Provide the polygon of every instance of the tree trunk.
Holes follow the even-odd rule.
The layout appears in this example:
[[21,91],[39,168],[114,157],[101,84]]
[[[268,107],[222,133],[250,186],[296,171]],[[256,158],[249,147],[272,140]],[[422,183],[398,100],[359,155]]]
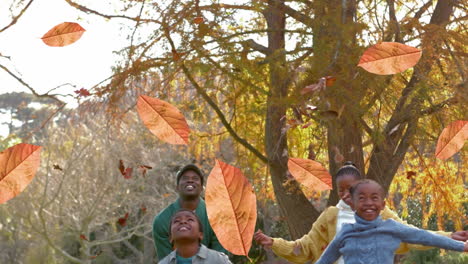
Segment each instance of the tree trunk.
[[270,72],[269,76],[270,86],[270,94],[267,100],[267,109],[265,129],[265,145],[272,182],[276,198],[280,208],[281,213],[287,224],[292,238],[297,239],[309,231],[313,222],[318,217],[319,213],[307,199],[300,188],[296,181],[291,181],[286,187],[287,175],[288,171],[287,167],[288,155],[287,136],[284,130],[286,110],[288,106],[286,99],[288,94],[288,69],[286,63],[285,52],[285,35],[284,37],[285,24],[284,1],[279,1],[271,0],[268,7],[264,12],[268,27],[268,48],[271,54],[268,58]]

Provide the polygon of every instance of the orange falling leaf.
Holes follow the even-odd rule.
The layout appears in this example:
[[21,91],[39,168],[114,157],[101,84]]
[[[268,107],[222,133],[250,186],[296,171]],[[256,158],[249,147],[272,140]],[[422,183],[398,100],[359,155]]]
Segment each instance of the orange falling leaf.
[[40,164],[40,151],[42,147],[23,143],[21,143],[0,152],[0,205],[15,197],[23,191],[31,181],[33,179]]
[[42,36],[42,40],[46,45],[54,47],[61,47],[66,46],[72,44],[81,38],[81,37],[86,30],[77,23],[71,22],[65,22],[55,26]]
[[224,248],[236,255],[242,255],[247,256],[251,247],[257,215],[256,210],[256,197],[251,184],[239,169],[217,160],[215,166],[212,170],[208,178],[206,188],[206,203],[208,219],[218,239]]
[[80,234],[80,239],[87,241],[89,241],[85,235],[84,234]]
[[384,75],[388,75],[402,72],[414,66],[418,62],[421,57],[422,53],[420,49],[399,43],[395,42],[382,42],[368,48],[361,57],[358,65],[367,71],[375,74]]
[[326,81],[326,85],[327,87],[331,86],[335,83],[336,79],[336,77],[332,76],[327,76],[325,77]]
[[311,190],[319,191],[330,190],[332,189],[332,178],[328,171],[319,163],[315,161],[306,159],[294,158],[289,158],[288,163],[288,170],[293,176],[296,180],[307,188]]
[[137,102],[137,107],[138,113],[145,126],[155,135],[160,139],[171,144],[188,144],[190,130],[183,114],[174,106],[164,101],[143,95],[141,95]]
[[121,173],[124,177],[126,179],[130,179],[132,176],[133,168],[130,167],[126,168],[125,167],[123,161],[124,160],[119,160],[119,169]]
[[459,120],[452,122],[448,127],[444,128],[438,139],[437,145],[436,147],[435,156],[440,159],[445,160],[449,158],[459,151],[463,146],[465,142],[468,138],[468,121]]

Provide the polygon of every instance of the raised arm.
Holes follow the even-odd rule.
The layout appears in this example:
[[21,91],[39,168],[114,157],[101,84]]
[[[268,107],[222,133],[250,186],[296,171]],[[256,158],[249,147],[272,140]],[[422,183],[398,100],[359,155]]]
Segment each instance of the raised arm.
[[[293,263],[304,263],[311,260],[314,261],[318,259],[327,245],[335,235],[335,229],[331,230],[331,226],[336,226],[336,217],[338,210],[336,207],[329,207],[323,212],[315,222],[308,234],[305,235],[301,238],[294,241],[289,241],[279,238],[273,238],[271,248],[276,255],[285,259]],[[331,221],[334,217],[335,221]]]

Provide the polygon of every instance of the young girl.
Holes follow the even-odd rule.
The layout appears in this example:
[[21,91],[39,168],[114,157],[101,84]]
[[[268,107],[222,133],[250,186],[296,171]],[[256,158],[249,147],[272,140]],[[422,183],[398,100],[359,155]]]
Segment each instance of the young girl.
[[208,248],[201,243],[203,236],[203,227],[199,219],[193,211],[185,209],[180,209],[171,219],[169,227],[170,233],[170,240],[173,244],[175,248],[171,253],[162,259],[159,263],[162,264],[199,264],[208,263],[231,264],[226,254]]
[[[323,211],[313,225],[309,233],[297,240],[293,241],[289,241],[279,238],[272,238],[259,231],[255,233],[254,238],[257,243],[266,247],[271,247],[275,254],[293,263],[303,263],[310,261],[313,263],[318,259],[328,245],[339,231],[344,223],[355,223],[354,214],[349,204],[351,200],[349,193],[349,188],[355,183],[361,179],[361,175],[358,169],[350,162],[346,162],[344,166],[340,168],[336,174],[336,178],[338,194],[341,199],[337,205],[329,207]],[[404,224],[407,224],[398,217],[396,213],[385,207],[381,214],[382,219],[393,219]],[[396,253],[401,254],[405,253],[410,249],[425,249],[429,248],[419,245],[402,243]],[[452,238],[460,240],[466,240],[468,236],[468,232],[460,231],[452,234]],[[446,236],[450,236],[449,232],[438,231],[437,233]],[[343,264],[342,257],[338,263]]]
[[468,243],[454,240],[450,238],[442,236],[420,229],[406,226],[391,219],[387,220],[382,220],[380,213],[385,207],[385,191],[378,183],[372,180],[361,180],[352,187],[350,191],[352,200],[351,204],[355,212],[355,217],[356,223],[352,224],[345,224],[340,231],[327,248],[316,264],[331,264],[335,261],[342,255],[346,264],[355,264],[362,263],[389,264],[393,263],[395,250],[398,248],[401,242],[414,243],[438,247],[451,250],[468,252]]

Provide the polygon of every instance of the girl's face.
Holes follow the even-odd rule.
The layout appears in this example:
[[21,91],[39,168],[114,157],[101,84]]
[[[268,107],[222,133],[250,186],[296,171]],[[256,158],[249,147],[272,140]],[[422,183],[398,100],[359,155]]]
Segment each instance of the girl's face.
[[195,239],[202,240],[203,238],[203,234],[200,230],[199,223],[196,217],[193,213],[187,211],[178,212],[172,219],[171,226],[171,240],[176,241],[182,239],[197,240]]
[[359,185],[353,194],[352,200],[353,206],[352,206],[358,216],[368,221],[371,221],[375,219],[380,215],[380,211],[384,209],[385,205],[384,197],[383,191],[381,187],[375,183],[365,183]]
[[351,197],[349,191],[350,187],[355,184],[358,180],[356,177],[350,174],[346,174],[341,176],[337,179],[337,183],[338,195],[346,204],[351,205]]

